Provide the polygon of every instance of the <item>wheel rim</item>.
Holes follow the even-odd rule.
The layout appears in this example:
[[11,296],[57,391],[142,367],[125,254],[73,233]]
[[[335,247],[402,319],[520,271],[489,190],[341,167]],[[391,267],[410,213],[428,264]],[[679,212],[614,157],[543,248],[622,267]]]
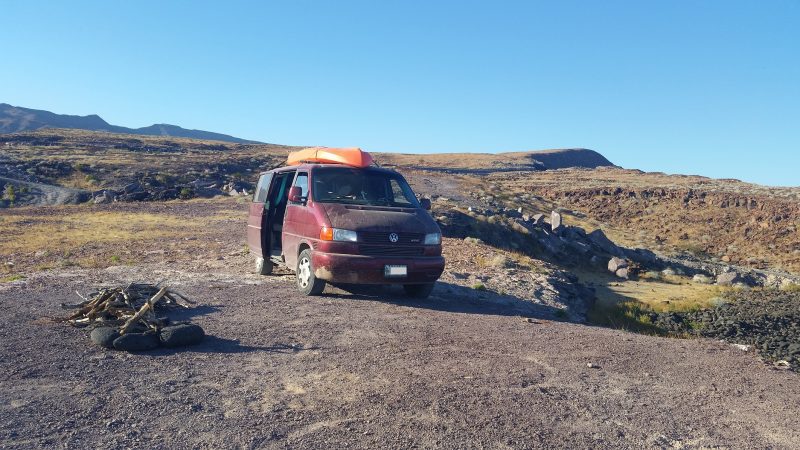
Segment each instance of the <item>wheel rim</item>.
[[300,261],[298,265],[297,278],[298,276],[298,283],[301,288],[305,288],[309,285],[310,281],[311,273],[311,268],[310,261],[307,257],[303,257]]

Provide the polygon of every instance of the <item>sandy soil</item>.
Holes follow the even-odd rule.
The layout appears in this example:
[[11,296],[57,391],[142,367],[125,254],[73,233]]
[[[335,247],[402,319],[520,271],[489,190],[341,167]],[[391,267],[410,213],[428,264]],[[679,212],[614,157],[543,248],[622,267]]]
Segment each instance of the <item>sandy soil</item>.
[[[257,277],[246,273],[250,261],[245,255],[180,267],[163,263],[93,269],[62,269],[41,273],[21,282],[0,284],[0,362],[0,448],[229,448],[349,447],[520,448],[547,447],[680,448],[793,448],[800,442],[800,380],[796,374],[767,367],[754,355],[717,341],[668,339],[542,319],[525,320],[509,307],[443,290],[429,300],[412,303],[390,290],[371,295],[352,295],[334,288],[326,297],[306,298],[296,295],[290,276]],[[75,290],[87,291],[98,285],[162,278],[200,303],[188,314],[210,334],[204,343],[187,351],[162,350],[132,355],[91,346],[86,332],[47,319],[64,313],[58,304],[76,299]]]

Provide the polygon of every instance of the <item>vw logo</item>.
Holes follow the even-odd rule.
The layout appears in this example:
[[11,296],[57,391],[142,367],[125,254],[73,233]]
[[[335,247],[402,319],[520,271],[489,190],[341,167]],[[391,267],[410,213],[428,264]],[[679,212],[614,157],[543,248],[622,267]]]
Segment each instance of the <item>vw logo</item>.
[[397,233],[390,233],[389,236],[389,241],[393,243],[397,243],[399,241],[399,237]]

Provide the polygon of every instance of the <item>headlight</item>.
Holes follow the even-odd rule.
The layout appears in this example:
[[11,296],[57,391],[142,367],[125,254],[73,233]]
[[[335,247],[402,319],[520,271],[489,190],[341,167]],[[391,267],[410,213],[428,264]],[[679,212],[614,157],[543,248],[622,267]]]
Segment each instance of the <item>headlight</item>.
[[341,229],[333,228],[333,241],[357,242],[357,233],[354,231]]
[[430,233],[425,235],[424,244],[427,245],[437,245],[441,244],[441,234],[439,233]]

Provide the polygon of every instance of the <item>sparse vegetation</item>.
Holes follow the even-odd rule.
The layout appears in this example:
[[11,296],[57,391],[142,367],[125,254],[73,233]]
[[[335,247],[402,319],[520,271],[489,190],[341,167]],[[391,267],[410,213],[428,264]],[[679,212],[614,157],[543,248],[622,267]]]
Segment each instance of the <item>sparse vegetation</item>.
[[16,274],[14,275],[8,276],[1,278],[0,277],[0,282],[3,283],[11,282],[25,279],[25,277],[21,275]]
[[11,205],[13,205],[16,199],[16,193],[13,185],[9,183],[5,185],[3,192],[3,199],[8,201]]

